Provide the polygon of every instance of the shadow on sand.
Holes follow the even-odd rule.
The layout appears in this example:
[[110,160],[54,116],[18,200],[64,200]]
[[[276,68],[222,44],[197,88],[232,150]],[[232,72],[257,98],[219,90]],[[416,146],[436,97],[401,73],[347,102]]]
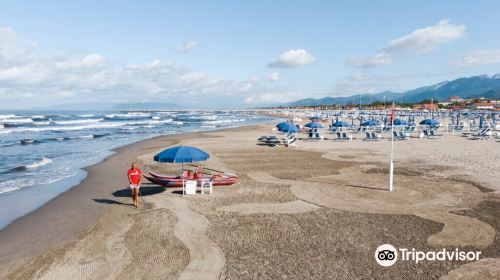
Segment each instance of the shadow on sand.
[[[146,196],[158,194],[163,192],[167,189],[166,188],[161,186],[154,185],[152,186],[142,186],[140,189],[140,193],[142,196]],[[126,188],[128,189],[123,189],[113,192],[112,195],[116,197],[131,197],[131,193],[130,189]]]
[[128,206],[135,206],[131,203],[123,203],[115,200],[107,199],[93,199],[95,202],[105,204],[121,205]]

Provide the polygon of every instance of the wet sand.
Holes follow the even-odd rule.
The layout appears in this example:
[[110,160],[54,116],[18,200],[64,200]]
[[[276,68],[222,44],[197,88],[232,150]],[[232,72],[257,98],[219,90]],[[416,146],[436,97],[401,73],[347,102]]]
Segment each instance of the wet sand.
[[[135,279],[200,279],[201,275],[206,279],[360,279],[369,275],[373,278],[432,279],[456,277],[482,279],[494,279],[499,276],[500,242],[500,187],[497,182],[500,177],[500,144],[493,141],[471,141],[457,136],[445,135],[440,140],[414,139],[396,143],[394,192],[386,192],[389,141],[366,142],[359,139],[344,143],[333,141],[298,141],[296,148],[256,146],[256,139],[261,135],[270,134],[271,126],[263,125],[206,133],[196,133],[155,138],[122,148],[102,163],[88,168],[89,175],[85,181],[0,232],[0,279],[57,279],[64,278],[85,279],[113,279],[131,276]],[[221,169],[240,175],[237,186],[214,187],[214,194],[181,197],[178,190],[162,188],[146,182],[142,190],[145,207],[137,211],[131,205],[124,173],[131,159],[137,159],[143,170],[167,173],[179,172],[179,165],[158,164],[152,161],[152,154],[177,143],[196,146],[209,152],[212,158],[204,164],[209,168]],[[461,248],[482,251],[481,262],[439,261],[418,263],[400,262],[389,268],[380,267],[374,260],[374,250],[383,243],[421,250],[432,250]]]

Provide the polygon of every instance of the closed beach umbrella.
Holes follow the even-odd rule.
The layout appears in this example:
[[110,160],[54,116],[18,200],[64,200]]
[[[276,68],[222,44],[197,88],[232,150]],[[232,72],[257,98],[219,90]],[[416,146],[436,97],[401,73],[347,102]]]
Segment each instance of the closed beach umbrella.
[[186,146],[176,146],[178,147],[173,147],[165,150],[159,153],[154,156],[154,161],[160,162],[173,163],[189,163],[207,160],[210,157],[209,154],[202,150],[194,147]]
[[305,124],[305,127],[314,128],[323,128],[322,124],[321,124],[317,122],[313,122]]

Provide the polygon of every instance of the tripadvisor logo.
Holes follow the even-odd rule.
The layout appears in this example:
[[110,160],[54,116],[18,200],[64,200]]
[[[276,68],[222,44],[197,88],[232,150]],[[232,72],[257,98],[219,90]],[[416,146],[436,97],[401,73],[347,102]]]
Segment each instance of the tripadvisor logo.
[[417,264],[422,261],[478,261],[482,252],[478,251],[461,251],[457,248],[454,250],[443,249],[438,251],[419,251],[414,248],[410,250],[406,248],[401,248],[397,249],[390,244],[382,244],[375,251],[375,259],[378,264],[385,267],[392,266],[399,259],[401,261],[411,261]]

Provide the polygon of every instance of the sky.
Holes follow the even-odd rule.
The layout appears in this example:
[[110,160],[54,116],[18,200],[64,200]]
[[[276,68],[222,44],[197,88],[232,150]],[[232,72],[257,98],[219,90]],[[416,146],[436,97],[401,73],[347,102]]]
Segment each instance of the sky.
[[19,109],[50,106],[69,103],[97,103],[162,102],[174,103],[193,108],[224,108],[265,106],[309,97],[346,96],[361,93],[375,93],[388,90],[400,92],[466,76],[500,73],[500,1],[383,1],[143,1],[47,1],[0,1],[0,109]]

